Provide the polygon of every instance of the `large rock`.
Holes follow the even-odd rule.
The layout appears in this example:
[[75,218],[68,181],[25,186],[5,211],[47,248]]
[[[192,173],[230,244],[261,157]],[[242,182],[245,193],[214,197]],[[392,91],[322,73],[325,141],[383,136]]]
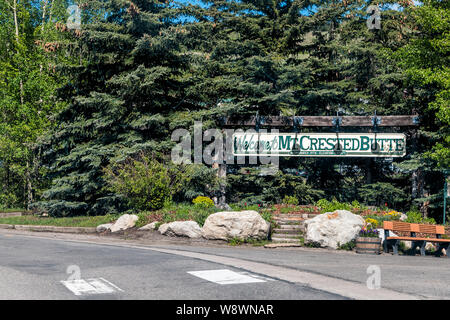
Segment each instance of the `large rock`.
[[166,223],[161,225],[158,230],[161,234],[171,236],[182,236],[192,238],[198,238],[202,236],[202,230],[198,224],[194,221],[174,221],[176,222]]
[[111,229],[110,228],[114,225],[111,223],[107,223],[109,224],[102,224],[96,227],[96,231],[100,233],[101,232],[107,231]]
[[212,214],[207,218],[203,227],[203,236],[208,239],[228,240],[236,238],[241,240],[252,239],[258,240],[263,239],[267,239],[270,229],[270,224],[262,218],[258,212],[250,210],[246,211],[225,211]]
[[134,227],[138,219],[138,215],[134,215],[124,214],[110,227],[111,232],[115,232],[128,229]]
[[331,213],[325,213],[305,221],[306,232],[305,241],[308,243],[317,243],[321,246],[337,249],[339,245],[343,245],[356,238],[365,223],[364,219],[360,216],[352,213],[346,210],[337,210]]

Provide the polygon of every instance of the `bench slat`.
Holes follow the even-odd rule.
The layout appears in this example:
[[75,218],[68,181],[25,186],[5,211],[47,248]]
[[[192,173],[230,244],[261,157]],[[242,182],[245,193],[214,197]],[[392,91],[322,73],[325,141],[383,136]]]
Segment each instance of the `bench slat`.
[[430,238],[426,238],[408,237],[387,237],[388,240],[398,240],[417,241],[422,241],[435,242],[446,243],[450,243],[450,239],[444,239]]

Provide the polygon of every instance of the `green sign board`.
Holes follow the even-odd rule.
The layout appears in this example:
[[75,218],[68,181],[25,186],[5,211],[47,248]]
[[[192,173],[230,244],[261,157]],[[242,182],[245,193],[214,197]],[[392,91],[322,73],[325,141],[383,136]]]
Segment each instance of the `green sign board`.
[[446,188],[447,192],[446,196],[449,197],[450,197],[450,176],[447,176],[446,181],[447,186]]
[[260,155],[273,156],[325,157],[403,157],[406,153],[406,138],[404,134],[392,133],[312,133],[260,133],[259,132],[237,132],[233,134],[233,155],[238,156]]

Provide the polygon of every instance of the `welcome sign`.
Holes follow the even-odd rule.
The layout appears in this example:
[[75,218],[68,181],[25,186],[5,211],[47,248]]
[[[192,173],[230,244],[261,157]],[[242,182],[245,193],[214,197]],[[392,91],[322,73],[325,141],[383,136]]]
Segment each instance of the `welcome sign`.
[[404,134],[398,133],[318,133],[277,133],[237,132],[233,134],[233,156],[240,156],[258,155],[275,156],[325,157],[403,157],[406,153],[406,138]]

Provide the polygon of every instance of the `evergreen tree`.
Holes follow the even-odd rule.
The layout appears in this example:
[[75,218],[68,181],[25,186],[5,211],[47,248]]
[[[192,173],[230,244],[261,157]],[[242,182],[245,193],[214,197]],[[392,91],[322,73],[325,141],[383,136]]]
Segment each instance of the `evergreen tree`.
[[51,188],[44,193],[45,201],[37,204],[47,209],[51,215],[103,214],[123,210],[125,202],[117,195],[104,189],[103,169],[111,162],[121,161],[144,150],[156,153],[166,151],[169,146],[168,115],[183,107],[184,85],[181,73],[188,68],[188,62],[180,51],[179,38],[183,32],[177,19],[178,9],[167,1],[91,1],[82,5],[84,23],[77,42],[81,61],[87,61],[79,66],[66,65],[65,69],[71,72],[70,83],[62,89],[60,98],[70,102],[57,116],[58,126],[42,144],[46,154],[45,162],[50,163],[53,181]]

